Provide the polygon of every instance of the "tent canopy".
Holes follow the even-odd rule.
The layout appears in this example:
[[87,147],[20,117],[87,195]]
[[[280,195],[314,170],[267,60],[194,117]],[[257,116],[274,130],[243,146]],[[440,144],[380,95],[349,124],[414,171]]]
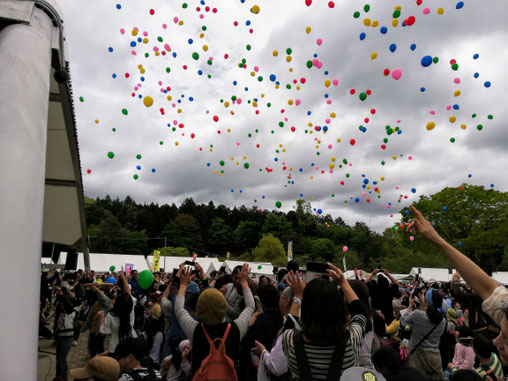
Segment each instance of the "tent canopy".
[[433,268],[413,267],[411,270],[409,275],[414,276],[419,273],[420,278],[424,280],[434,280],[440,282],[447,282],[451,281],[453,275],[456,271],[455,269],[439,268]]

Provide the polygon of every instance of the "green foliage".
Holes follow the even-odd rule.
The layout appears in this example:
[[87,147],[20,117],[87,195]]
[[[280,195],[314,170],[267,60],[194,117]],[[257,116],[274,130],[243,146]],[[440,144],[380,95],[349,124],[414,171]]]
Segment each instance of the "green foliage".
[[282,266],[287,263],[287,254],[282,244],[279,239],[268,233],[261,238],[257,247],[252,251],[252,255],[255,261],[260,262],[269,262],[275,265]]
[[163,247],[156,249],[161,252],[161,256],[172,256],[183,257],[187,257],[191,256],[191,255],[188,249],[184,247]]
[[[379,235],[362,222],[358,222],[353,226],[348,226],[339,215],[333,220],[330,215],[318,216],[312,212],[311,204],[303,200],[297,200],[293,209],[287,213],[278,211],[270,212],[244,206],[231,208],[211,202],[207,204],[197,204],[189,197],[180,206],[164,204],[138,204],[130,197],[120,200],[107,197],[97,199],[85,198],[86,217],[92,252],[115,253],[138,253],[149,254],[155,249],[169,246],[160,252],[173,256],[188,256],[194,251],[201,255],[219,256],[225,260],[227,250],[231,253],[230,259],[270,261],[283,266],[286,262],[286,246],[288,241],[293,241],[294,259],[303,267],[307,261],[325,262],[330,261],[342,267],[343,247],[348,246],[346,258],[348,270],[355,267],[367,270],[383,268],[395,273],[408,273],[412,267],[449,267],[440,252],[432,245],[417,236],[413,241],[400,225],[409,223],[414,217],[404,209],[400,211],[402,220]],[[460,188],[446,188],[433,195],[423,196],[414,204],[435,227],[438,232],[455,247],[462,251],[487,271],[508,270],[508,193],[471,185],[463,184]],[[264,239],[274,245],[267,250]]]

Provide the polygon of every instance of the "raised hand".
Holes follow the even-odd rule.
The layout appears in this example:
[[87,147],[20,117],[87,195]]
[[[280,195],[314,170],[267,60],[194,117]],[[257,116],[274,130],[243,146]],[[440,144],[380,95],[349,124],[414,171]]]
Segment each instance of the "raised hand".
[[435,244],[442,240],[442,239],[432,226],[414,206],[411,206],[411,208],[416,217],[411,224],[407,227],[406,232],[416,232],[422,235],[423,238]]
[[334,281],[338,286],[343,287],[345,282],[346,283],[348,282],[347,281],[344,276],[342,271],[337,267],[330,263],[328,263],[330,269],[327,269],[327,273],[331,276]]
[[180,286],[183,287],[187,287],[190,283],[192,276],[192,269],[188,266],[181,269],[180,282]]
[[296,275],[292,270],[288,273],[287,282],[287,283],[291,289],[292,289],[293,293],[297,298],[302,299],[305,286],[305,282],[301,279],[301,275],[297,270]]

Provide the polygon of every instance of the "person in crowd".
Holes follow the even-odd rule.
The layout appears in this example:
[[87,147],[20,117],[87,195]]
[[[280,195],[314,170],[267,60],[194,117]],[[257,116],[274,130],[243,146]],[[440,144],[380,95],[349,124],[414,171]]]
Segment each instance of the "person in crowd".
[[120,373],[120,366],[117,360],[108,356],[95,356],[90,359],[85,367],[72,369],[71,368],[70,375],[75,381],[118,381]]
[[487,313],[500,328],[500,334],[495,338],[494,342],[499,352],[501,363],[508,366],[508,307],[506,307],[508,300],[508,289],[503,286],[499,286],[477,265],[473,261],[446,242],[416,208],[412,207],[412,210],[416,217],[411,224],[408,225],[406,230],[419,233],[425,239],[433,244],[442,252],[445,257],[471,287],[474,291],[483,301],[481,306],[483,311]]
[[[107,313],[112,305],[112,300],[94,284],[88,287],[93,291],[94,298],[89,300],[94,303],[89,310],[88,315],[81,329],[81,332],[85,332],[89,329],[88,344],[88,350],[91,358],[95,357],[96,355],[104,352],[104,344],[105,336],[99,333],[100,325],[100,320],[99,311],[103,311],[103,313]],[[105,285],[110,285],[106,283]]]
[[[394,320],[393,311],[393,298],[399,298],[401,295],[399,289],[399,285],[398,280],[391,275],[387,270],[376,269],[368,276],[365,282],[367,284],[372,301],[372,307],[381,312],[384,317],[386,324],[390,324]],[[377,274],[377,283],[372,279]]]
[[170,340],[169,344],[171,355],[167,356],[161,363],[161,374],[166,381],[178,381],[187,380],[189,377],[191,368],[190,367],[189,355],[191,350],[191,346],[188,339],[182,340],[182,338],[174,337]]
[[494,346],[491,339],[488,337],[482,334],[475,336],[473,343],[473,348],[480,365],[475,368],[479,375],[484,379],[490,378],[494,380],[499,379],[503,379],[503,368],[498,357],[494,352]]
[[240,372],[239,377],[244,380],[256,380],[259,357],[252,353],[251,350],[255,345],[256,340],[264,346],[266,350],[270,351],[277,335],[283,324],[283,316],[279,309],[279,294],[277,288],[273,285],[265,283],[261,285],[257,288],[257,292],[261,305],[262,309],[261,313],[256,312],[251,320],[247,333],[242,340],[241,345]]
[[228,303],[218,289],[210,288],[202,292],[198,300],[196,310],[198,321],[194,320],[184,308],[184,302],[186,290],[191,281],[191,268],[184,267],[181,274],[179,290],[175,302],[175,314],[192,347],[192,362],[191,378],[197,372],[201,365],[202,360],[206,358],[210,351],[209,339],[222,338],[225,342],[226,355],[235,363],[238,359],[240,341],[246,333],[254,311],[254,300],[247,281],[250,270],[246,263],[235,274],[236,280],[240,286],[245,300],[245,308],[233,322],[229,323],[225,321]]
[[138,278],[139,274],[137,270],[133,269],[132,269],[130,273],[130,278],[128,282],[130,286],[132,291],[132,295],[137,299],[139,299],[139,298],[143,292],[143,290],[139,284],[138,282]]
[[[286,330],[283,335],[283,349],[287,359],[292,378],[294,381],[311,379],[316,380],[326,380],[330,374],[338,376],[346,369],[359,364],[360,352],[366,325],[366,311],[341,271],[336,266],[329,264],[328,274],[334,282],[321,278],[312,279],[306,286],[298,271],[295,275],[291,272],[287,279],[288,284],[292,289],[295,296],[291,312],[292,315],[299,315],[301,302],[301,316],[299,324],[303,330]],[[337,286],[343,291],[348,307],[338,291]],[[351,315],[351,324],[347,324],[348,310]]]
[[431,288],[424,293],[422,292],[416,296],[420,305],[420,309],[414,310],[414,295],[411,296],[409,306],[405,314],[401,318],[401,325],[411,327],[411,336],[409,342],[408,354],[409,358],[408,362],[409,366],[415,368],[420,371],[430,380],[443,380],[444,377],[439,349],[440,337],[443,334],[447,324],[442,312],[442,298],[438,290]]
[[463,369],[474,369],[475,352],[472,345],[473,343],[472,332],[468,328],[463,326],[458,328],[459,337],[459,341],[456,345],[453,360],[448,366],[449,373],[453,374],[457,371]]
[[376,370],[380,372],[384,376],[387,381],[404,381],[408,380],[417,381],[427,381],[423,374],[415,369],[405,366],[402,361],[398,351],[390,347],[382,347],[373,353],[372,360],[373,364]]
[[152,318],[147,318],[144,323],[144,331],[142,334],[142,336],[145,340],[148,346],[149,352],[149,356],[152,362],[152,366],[157,370],[160,366],[161,358],[160,360],[162,346],[164,338],[162,332],[158,331],[159,326],[157,320]]
[[114,352],[114,356],[119,363],[121,374],[118,381],[162,381],[162,377],[158,371],[150,367],[142,366],[142,361],[148,354],[148,346],[143,338],[131,338],[133,337],[120,341],[116,347]]
[[243,266],[236,266],[232,272],[232,283],[227,284],[226,287],[224,296],[227,302],[227,319],[229,322],[235,319],[240,315],[241,311],[241,303],[243,300],[243,296],[242,289],[240,283],[240,274]]
[[76,317],[77,313],[74,309],[70,296],[65,288],[55,287],[57,298],[57,313],[55,319],[55,324],[54,335],[56,343],[56,381],[67,380],[68,376],[68,370],[67,357],[73,342],[74,329],[76,325]]
[[484,379],[478,374],[478,373],[473,370],[467,369],[462,369],[464,370],[459,370],[454,373],[451,378],[452,381],[480,381]]
[[109,344],[108,351],[113,352],[120,341],[129,337],[136,338],[137,334],[134,329],[134,306],[137,302],[136,298],[131,295],[131,290],[122,270],[120,273],[120,279],[124,287],[124,291],[115,298],[114,305],[105,317],[104,311],[98,311],[99,321],[100,326],[99,331],[102,335],[109,335]]

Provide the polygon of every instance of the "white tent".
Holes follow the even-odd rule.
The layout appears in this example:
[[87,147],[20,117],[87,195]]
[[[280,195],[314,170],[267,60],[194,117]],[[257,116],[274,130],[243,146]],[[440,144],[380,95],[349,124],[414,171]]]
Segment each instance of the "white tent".
[[263,275],[273,275],[273,266],[271,263],[263,262],[247,262],[241,261],[227,260],[223,262],[222,266],[225,267],[227,272],[231,273],[236,266],[241,266],[245,263],[247,263],[251,269],[251,273],[256,279]]
[[456,271],[455,269],[439,268],[427,268],[413,267],[411,270],[409,275],[414,276],[419,273],[420,278],[426,281],[431,280],[442,282],[446,282],[451,281],[453,275]]
[[500,271],[502,272],[493,272],[492,275],[493,280],[499,283],[504,284],[508,284],[508,272],[504,272]]
[[[185,261],[192,261],[193,257],[178,257],[166,256],[168,257],[160,256],[160,268],[164,268],[166,272],[171,272],[174,268],[178,268],[181,263]],[[221,266],[221,262],[216,258],[198,257],[196,260],[202,267],[208,276],[212,271],[218,271]],[[153,265],[153,256],[148,256],[149,263]]]

